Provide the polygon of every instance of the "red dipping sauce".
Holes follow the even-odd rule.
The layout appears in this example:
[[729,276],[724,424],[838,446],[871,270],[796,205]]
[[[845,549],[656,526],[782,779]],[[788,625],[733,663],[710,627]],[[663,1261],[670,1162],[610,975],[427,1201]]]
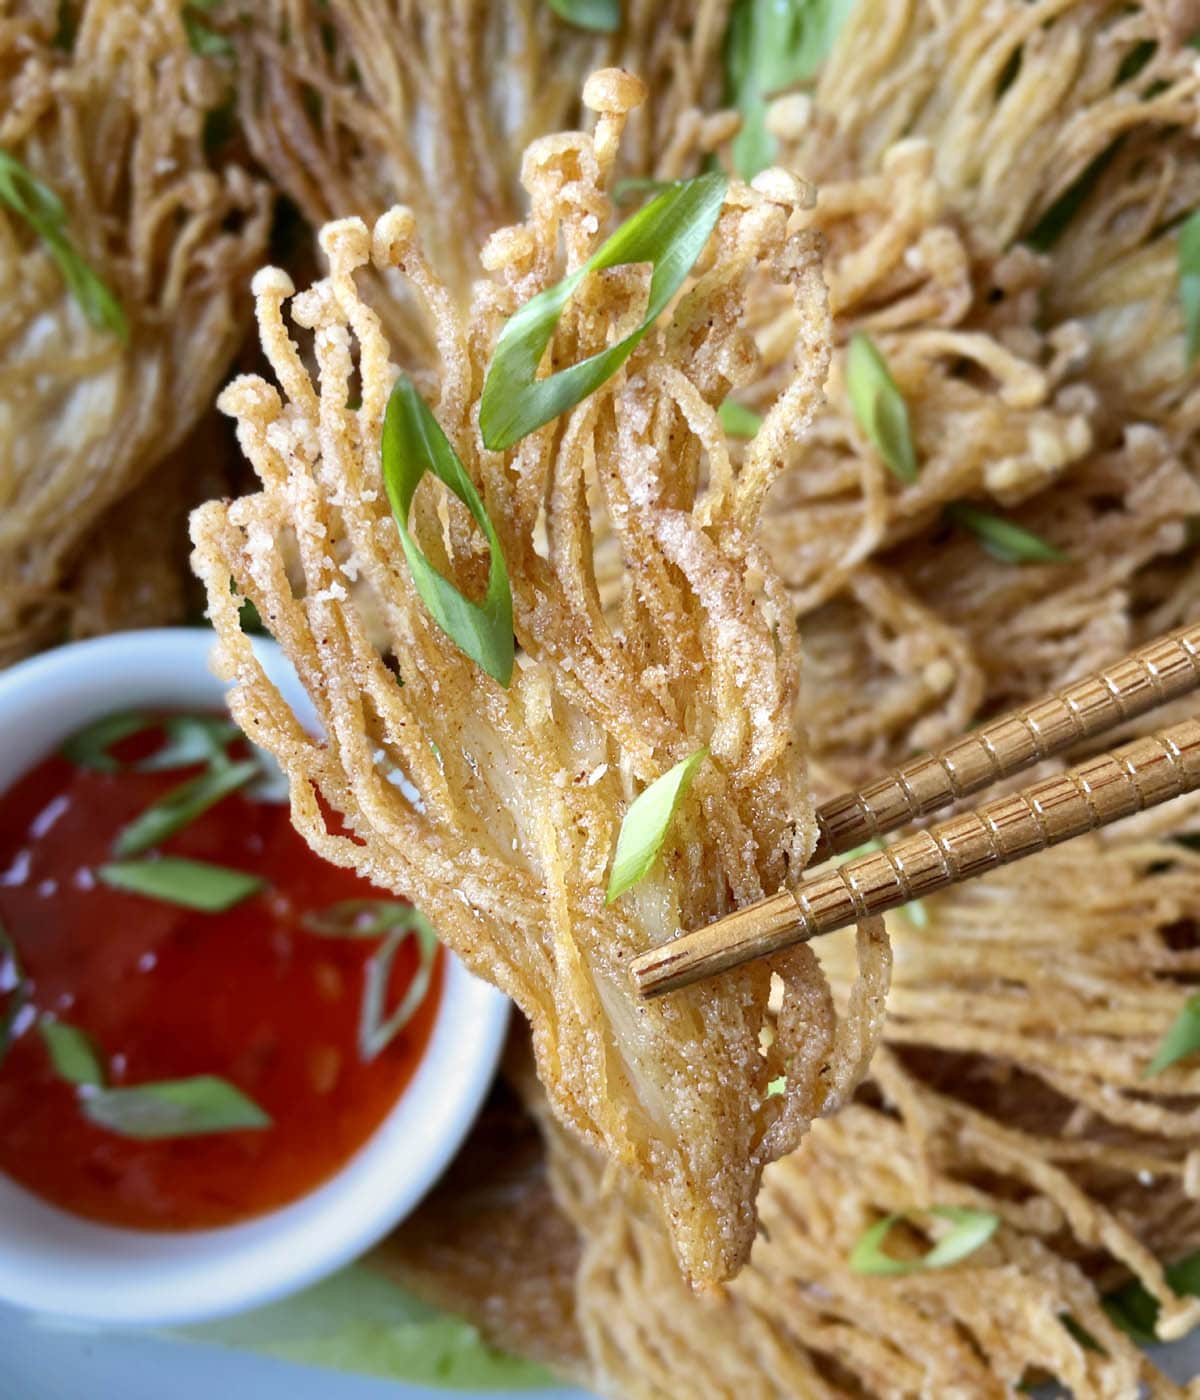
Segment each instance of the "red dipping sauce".
[[[318,858],[291,827],[287,806],[252,800],[240,791],[226,797],[155,849],[258,874],[267,886],[223,913],[198,912],[104,886],[93,873],[112,859],[112,839],[126,823],[203,767],[153,771],[96,771],[57,755],[41,763],[0,797],[0,921],[16,949],[32,994],[0,1067],[0,1170],[47,1201],[81,1216],[117,1225],[153,1230],[189,1230],[237,1222],[294,1201],[336,1172],[384,1120],[419,1064],[436,1016],[444,959],[437,951],[429,990],[414,1016],[373,1060],[364,1063],[358,1043],[365,973],[380,940],[324,937],[303,927],[303,917],[346,900],[391,898],[359,878]],[[57,1075],[36,1022],[43,1015],[85,1030],[103,1052],[112,1088],[201,1075],[221,1076],[249,1097],[273,1120],[266,1128],[148,1141],[120,1136],[87,1120],[76,1089]],[[420,955],[415,938],[407,938],[395,958],[386,1006],[398,1006],[417,971]],[[125,762],[145,757],[162,742],[157,728],[126,740],[110,752]],[[0,950],[0,1026],[8,1003],[5,954]]]

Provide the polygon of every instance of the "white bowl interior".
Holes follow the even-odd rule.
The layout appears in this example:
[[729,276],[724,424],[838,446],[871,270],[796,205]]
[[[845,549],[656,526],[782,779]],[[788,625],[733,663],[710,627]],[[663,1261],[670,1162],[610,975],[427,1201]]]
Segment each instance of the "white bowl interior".
[[[508,1000],[448,955],[440,1006],[426,1053],[395,1108],[364,1147],[325,1185],[291,1205],[237,1226],[191,1233],[143,1233],[93,1224],[48,1205],[0,1174],[0,1298],[27,1308],[105,1323],[146,1325],[198,1321],[267,1302],[321,1278],[372,1245],[414,1208],[448,1164],[471,1126],[494,1074],[507,1025]],[[105,637],[61,648],[0,674],[0,792],[81,726],[106,713],[127,708],[220,708],[225,688],[206,666],[213,635],[202,629],[163,629]],[[269,675],[305,723],[318,728],[306,695],[277,645],[261,640],[255,647]]]

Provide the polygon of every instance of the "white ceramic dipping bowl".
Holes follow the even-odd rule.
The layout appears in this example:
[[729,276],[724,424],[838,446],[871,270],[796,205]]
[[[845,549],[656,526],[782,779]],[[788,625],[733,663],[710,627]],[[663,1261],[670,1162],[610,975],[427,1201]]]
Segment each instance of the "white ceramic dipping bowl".
[[[474,1121],[496,1070],[508,1020],[508,1001],[448,954],[439,1009],[424,1056],[392,1112],[353,1158],[326,1183],[293,1204],[235,1226],[187,1233],[154,1233],[107,1227],[77,1218],[43,1202],[0,1174],[0,1299],[38,1312],[115,1325],[179,1324],[224,1315],[279,1298],[328,1274],[377,1242],[415,1207],[447,1166]],[[212,632],[181,628],[124,633],[68,645],[0,673],[0,793],[82,726],[108,713],[135,708],[213,710],[223,708],[225,686],[207,669]],[[304,722],[319,730],[306,696],[279,648],[272,642],[255,643],[268,674]]]

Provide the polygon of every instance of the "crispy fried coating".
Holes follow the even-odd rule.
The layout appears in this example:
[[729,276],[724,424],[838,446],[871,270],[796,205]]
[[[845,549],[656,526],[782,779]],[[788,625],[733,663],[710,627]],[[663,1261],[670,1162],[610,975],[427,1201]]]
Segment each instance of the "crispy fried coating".
[[[271,268],[255,278],[261,339],[283,392],[256,376],[237,379],[221,398],[263,483],[260,493],[200,509],[191,529],[237,719],[289,772],[295,824],[319,853],[415,900],[467,965],[508,992],[532,1023],[538,1068],[560,1120],[615,1163],[615,1176],[645,1183],[686,1274],[708,1284],[735,1274],[754,1240],[754,1196],[765,1164],[793,1148],[813,1118],[841,1106],[866,1068],[882,1014],[889,955],[879,920],[858,930],[859,977],[840,1017],[808,948],[649,1005],[637,998],[625,970],[635,953],[776,889],[801,871],[815,837],[800,734],[794,724],[799,671],[785,597],[753,530],[760,506],[797,431],[813,414],[826,371],[828,327],[814,235],[788,226],[802,188],[784,176],[732,187],[693,284],[617,375],[577,407],[502,455],[484,450],[475,425],[483,374],[505,317],[592,252],[613,219],[606,192],[625,115],[642,96],[638,81],[611,69],[589,79],[585,98],[600,113],[594,134],[567,133],[534,143],[523,166],[533,212],[526,223],[492,235],[469,313],[461,313],[423,255],[412,212],[396,208],[374,226],[344,219],[322,231],[331,276],[292,299],[291,320],[311,343],[319,374],[311,379],[282,315],[293,285]],[[379,319],[356,289],[367,262],[398,270],[424,305],[440,360],[407,364],[479,487],[508,561],[520,655],[510,690],[491,681],[434,625],[412,584],[382,487],[378,441],[394,370]],[[752,448],[734,469],[715,411],[731,387],[754,373],[754,349],[740,326],[744,289],[754,274],[786,287],[800,316],[793,374]],[[710,749],[651,876],[612,905],[603,892],[620,820],[638,789],[703,745]],[[640,321],[648,284],[644,269],[622,267],[591,280],[569,306],[552,352],[560,361],[590,354]],[[486,550],[458,507],[423,486],[412,516],[424,551],[462,588],[480,589]],[[265,677],[239,627],[231,577],[287,651],[316,706],[325,738],[310,738]],[[596,539],[615,547],[621,561],[620,602],[606,617],[593,576]],[[773,972],[784,986],[775,1040],[761,1045]],[[385,624],[390,658],[368,636],[366,613]],[[318,797],[342,816],[351,835],[331,832]],[[353,374],[361,388],[361,408],[349,409]]]
[[222,100],[224,82],[216,65],[189,52],[178,5],[164,0],[91,0],[80,8],[71,51],[55,46],[56,6],[17,4],[0,19],[0,145],[62,198],[76,249],[120,300],[130,327],[129,344],[89,323],[36,232],[8,207],[0,204],[0,663],[60,635],[71,605],[66,575],[79,566],[91,528],[184,439],[205,411],[242,337],[249,308],[241,304],[245,279],[264,251],[268,226],[269,192],[237,165],[210,171],[204,147],[204,116]]

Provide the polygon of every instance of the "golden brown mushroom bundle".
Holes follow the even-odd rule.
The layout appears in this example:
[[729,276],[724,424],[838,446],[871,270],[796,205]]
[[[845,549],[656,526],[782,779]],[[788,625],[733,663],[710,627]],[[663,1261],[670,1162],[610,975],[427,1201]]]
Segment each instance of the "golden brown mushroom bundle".
[[[70,53],[54,43],[61,6],[18,3],[0,19],[0,153],[17,160],[62,202],[73,247],[121,303],[129,339],[92,323],[64,281],[48,246],[6,200],[0,200],[0,663],[52,639],[63,627],[66,575],[80,564],[90,529],[186,438],[206,409],[243,335],[243,282],[266,247],[268,193],[237,166],[210,171],[204,145],[205,116],[223,98],[224,82],[215,64],[190,52],[177,4],[164,0],[91,0],[80,8]],[[176,476],[177,490],[188,493],[188,479]]]
[[[481,245],[492,230],[524,212],[519,157],[530,140],[580,121],[579,88],[588,71],[607,63],[627,67],[649,83],[649,103],[632,120],[621,161],[633,173],[674,178],[731,128],[726,117],[702,120],[701,111],[714,111],[721,96],[720,51],[730,0],[622,0],[620,30],[612,35],[590,32],[562,19],[545,0],[465,0],[423,6],[404,0],[265,0],[226,0],[217,14],[237,48],[239,74],[239,116],[255,155],[313,225],[354,214],[371,222],[399,200],[414,209],[430,259],[455,293],[466,297]],[[415,330],[382,301],[394,344]],[[392,297],[404,306],[404,284],[390,278]]]
[[[540,140],[525,155],[531,218],[490,238],[470,310],[461,313],[426,261],[410,210],[394,209],[374,226],[343,219],[321,233],[331,275],[292,299],[291,318],[318,366],[313,380],[283,318],[292,282],[271,268],[255,279],[261,339],[283,392],[256,376],[235,380],[221,399],[264,486],[258,494],[204,507],[193,517],[193,538],[238,722],[279,757],[290,778],[294,822],[318,852],[414,899],[465,962],[511,995],[532,1023],[539,1071],[559,1118],[632,1180],[648,1184],[687,1275],[708,1282],[735,1274],[754,1240],[754,1196],[765,1164],[795,1147],[812,1118],[841,1106],[867,1066],[882,1012],[889,953],[878,921],[858,931],[859,976],[841,1018],[808,948],[652,1005],[638,1000],[625,970],[635,953],[797,879],[815,839],[801,739],[794,727],[799,668],[786,598],[753,531],[762,500],[818,399],[827,364],[827,316],[813,236],[788,228],[799,190],[783,175],[731,187],[692,286],[603,388],[504,454],[484,450],[477,429],[478,395],[500,328],[516,307],[589,256],[613,218],[607,192],[625,116],[642,95],[638,81],[611,69],[590,79],[584,98],[600,115],[593,135],[569,133]],[[510,689],[493,682],[437,628],[415,590],[384,493],[378,443],[394,372],[389,344],[356,282],[369,264],[399,271],[423,306],[439,360],[407,365],[479,488],[510,572],[519,658]],[[793,376],[738,470],[730,463],[716,408],[756,368],[753,347],[740,325],[746,285],[763,275],[788,288],[801,318]],[[703,747],[708,752],[650,876],[610,904],[604,889],[620,822],[638,789]],[[560,362],[585,357],[639,324],[647,297],[647,268],[624,265],[588,280],[569,304],[551,353]],[[467,592],[480,592],[487,550],[459,507],[422,486],[412,526],[427,556]],[[326,738],[311,738],[264,675],[239,627],[231,577],[284,647],[312,698]],[[593,565],[597,538],[620,548],[621,598],[615,617],[602,612]],[[773,972],[783,983],[774,1041],[762,1046]],[[386,655],[373,643],[367,617],[386,632]],[[325,806],[340,814],[350,834],[329,825]]]
[[[1200,393],[1185,360],[1178,292],[1178,220],[1200,203],[1200,80],[1190,39],[1200,28],[1195,5],[1002,0],[954,5],[855,3],[811,95],[784,95],[768,112],[786,163],[817,183],[816,206],[805,218],[826,236],[835,346],[828,401],[768,503],[763,535],[797,605],[808,658],[805,704],[817,765],[830,785],[862,779],[886,764],[956,736],[976,713],[1030,699],[1196,613],[1200,576],[1189,522],[1195,518]],[[914,482],[897,481],[856,420],[847,391],[846,343],[852,331],[866,331],[881,350],[908,406],[920,466]],[[1068,557],[1064,563],[999,561],[943,511],[964,501],[1024,528]],[[744,396],[757,408],[771,401],[795,326],[791,310],[766,289],[749,310],[765,372]]]

